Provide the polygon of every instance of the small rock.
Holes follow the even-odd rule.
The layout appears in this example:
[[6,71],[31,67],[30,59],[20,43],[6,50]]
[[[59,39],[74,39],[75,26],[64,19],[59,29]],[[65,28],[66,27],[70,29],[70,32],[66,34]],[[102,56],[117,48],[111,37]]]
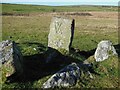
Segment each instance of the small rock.
[[117,53],[113,45],[112,46],[112,42],[108,40],[103,40],[105,41],[102,41],[99,43],[97,48],[95,52],[94,58],[95,58],[97,62],[101,61],[105,61],[103,60],[108,59],[109,56],[113,55],[117,55]]
[[38,49],[34,48],[32,49],[36,51]]
[[12,37],[13,36],[9,36],[10,40]]
[[89,76],[92,80],[93,78],[93,77],[91,73],[90,72],[89,70],[88,72]]

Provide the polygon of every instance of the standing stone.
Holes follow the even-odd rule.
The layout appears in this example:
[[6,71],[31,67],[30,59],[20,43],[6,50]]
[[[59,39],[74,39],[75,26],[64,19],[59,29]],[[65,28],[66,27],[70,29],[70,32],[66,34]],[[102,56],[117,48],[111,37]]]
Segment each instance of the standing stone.
[[101,61],[105,61],[103,60],[108,59],[109,56],[113,55],[117,55],[117,53],[113,45],[112,46],[112,42],[107,40],[103,40],[105,41],[102,41],[99,43],[97,48],[95,52],[94,58],[95,58],[97,62]]
[[79,65],[75,64],[77,63],[73,63],[69,65],[59,71],[52,76],[51,75],[51,79],[50,77],[43,85],[42,88],[47,88],[62,87],[67,87],[75,85],[77,81],[80,77],[81,73]]
[[64,49],[68,51],[69,51],[70,45],[71,47],[73,37],[74,29],[74,20],[73,19],[69,19],[60,17],[53,17],[51,22],[49,35],[48,38],[48,47],[55,49],[59,51],[59,49]]
[[6,76],[4,77],[8,77],[15,73],[17,73],[17,75],[21,75],[23,72],[22,62],[23,58],[21,53],[15,43],[16,42],[14,42],[8,40],[0,42],[0,63],[3,65],[0,66],[0,70],[2,67],[2,74]]

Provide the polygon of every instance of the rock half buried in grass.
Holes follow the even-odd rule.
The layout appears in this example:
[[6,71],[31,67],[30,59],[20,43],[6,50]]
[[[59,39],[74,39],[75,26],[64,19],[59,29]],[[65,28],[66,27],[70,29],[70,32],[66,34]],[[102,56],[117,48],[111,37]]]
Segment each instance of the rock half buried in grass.
[[94,57],[97,62],[101,61],[105,61],[103,60],[108,59],[109,56],[113,55],[117,55],[117,53],[113,45],[112,46],[112,42],[108,40],[103,40],[105,41],[101,41],[98,45],[97,49],[96,49]]
[[81,74],[79,66],[75,63],[73,63],[69,65],[62,69],[56,73],[43,84],[42,88],[47,88],[62,87],[67,87],[75,85],[77,81],[80,77]]
[[23,58],[21,53],[16,44],[15,43],[15,42],[7,40],[5,41],[0,42],[0,61],[1,65],[0,68],[2,68],[2,76],[5,77],[3,76],[8,77],[12,75],[12,74],[17,73],[17,75],[21,75],[23,72],[22,62]]
[[59,51],[59,49],[64,49],[68,51],[69,51],[70,45],[71,47],[74,31],[74,21],[75,20],[66,18],[58,17],[53,17],[50,25],[50,30],[48,38],[48,47],[55,49]]

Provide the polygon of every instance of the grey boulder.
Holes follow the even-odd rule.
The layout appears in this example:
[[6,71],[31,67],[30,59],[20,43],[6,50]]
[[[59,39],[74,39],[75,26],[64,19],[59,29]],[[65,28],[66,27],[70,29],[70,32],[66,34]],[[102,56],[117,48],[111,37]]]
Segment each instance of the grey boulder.
[[0,69],[2,69],[2,74],[6,76],[4,77],[8,77],[15,73],[18,73],[18,75],[22,74],[23,72],[22,62],[23,58],[21,53],[15,42],[8,40],[0,42]]
[[79,66],[75,63],[73,63],[69,65],[59,71],[52,76],[43,84],[42,88],[47,88],[62,87],[67,87],[75,85],[77,81],[80,77],[81,74]]
[[108,59],[109,56],[113,55],[117,55],[117,53],[113,45],[112,46],[112,42],[108,40],[105,40],[101,41],[98,45],[94,55],[94,57],[97,62],[101,61],[105,61],[103,60]]

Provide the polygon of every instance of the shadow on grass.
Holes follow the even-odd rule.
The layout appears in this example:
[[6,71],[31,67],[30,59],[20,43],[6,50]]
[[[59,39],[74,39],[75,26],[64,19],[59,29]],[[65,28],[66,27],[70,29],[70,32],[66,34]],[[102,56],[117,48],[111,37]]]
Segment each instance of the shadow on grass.
[[[38,54],[30,56],[25,56],[24,59],[24,71],[25,79],[23,80],[32,81],[38,80],[46,76],[51,75],[52,75],[58,71],[63,68],[67,65],[72,64],[70,63],[74,62],[78,63],[79,61],[77,59],[67,56],[62,55],[59,51],[58,51],[54,49],[50,48],[42,54]],[[51,57],[49,61],[49,62],[46,63],[46,59],[47,60],[50,55]],[[49,54],[53,54],[53,56],[52,56]],[[53,53],[54,51],[55,53],[55,54]]]
[[[24,71],[23,75],[18,78],[17,76],[16,78],[14,73],[12,76],[9,77],[13,79],[13,82],[28,82],[30,81],[31,83],[35,81],[43,78],[49,75],[53,75],[55,73],[59,70],[63,68],[67,65],[73,63],[71,62],[82,63],[82,61],[79,61],[79,60],[68,55],[66,56],[67,55],[63,55],[58,51],[54,49],[50,48],[49,47],[47,51],[46,51],[43,49],[41,48],[47,48],[43,45],[38,43],[27,43],[28,45],[37,44],[40,49],[38,49],[44,53],[27,56],[24,56],[23,67]],[[76,53],[76,51],[73,47],[71,50],[71,51],[78,54],[83,56],[86,59],[93,55],[94,55],[96,49],[95,49],[88,51],[82,51],[78,50]],[[48,64],[47,62],[46,64],[46,60],[48,56],[52,53],[54,52],[58,54],[52,56],[54,57],[52,58],[51,59]],[[119,43],[118,45],[114,45],[115,48],[119,56],[120,56],[120,49],[119,45],[120,47]]]
[[119,58],[120,58],[120,44],[116,45],[114,45],[115,48]]
[[[50,48],[49,47],[47,51],[44,51],[46,50],[41,48],[46,48],[45,46],[39,43],[32,43],[28,42],[30,43],[23,43],[25,44],[29,45],[27,46],[35,44],[36,45],[39,47],[40,52],[41,52],[43,53],[28,56],[24,56],[23,59],[24,59],[23,62],[23,71],[24,69],[23,75],[19,76],[21,77],[16,77],[16,76],[14,73],[13,75],[9,77],[7,81],[12,83],[13,82],[31,82],[31,83],[35,81],[43,78],[49,75],[52,75],[58,71],[63,68],[67,65],[71,64],[73,62],[77,62],[75,63],[81,62],[76,59],[72,57],[68,56],[66,56],[62,54],[58,51],[54,49]],[[53,55],[51,59],[50,57],[50,60],[47,64],[46,61],[50,55],[51,54],[52,54],[53,52]],[[54,52],[56,53],[54,55],[53,51]]]
[[[81,55],[87,59],[88,58],[93,55],[94,55],[94,54],[96,50],[96,48],[88,51],[81,51],[78,49],[71,48],[72,50],[73,51],[80,54]],[[116,44],[118,45],[114,45],[114,46],[119,58],[120,58],[120,44]]]
[[87,59],[88,58],[93,55],[94,55],[96,48],[89,51],[81,51],[78,49],[71,48],[73,49],[71,50],[79,54]]

